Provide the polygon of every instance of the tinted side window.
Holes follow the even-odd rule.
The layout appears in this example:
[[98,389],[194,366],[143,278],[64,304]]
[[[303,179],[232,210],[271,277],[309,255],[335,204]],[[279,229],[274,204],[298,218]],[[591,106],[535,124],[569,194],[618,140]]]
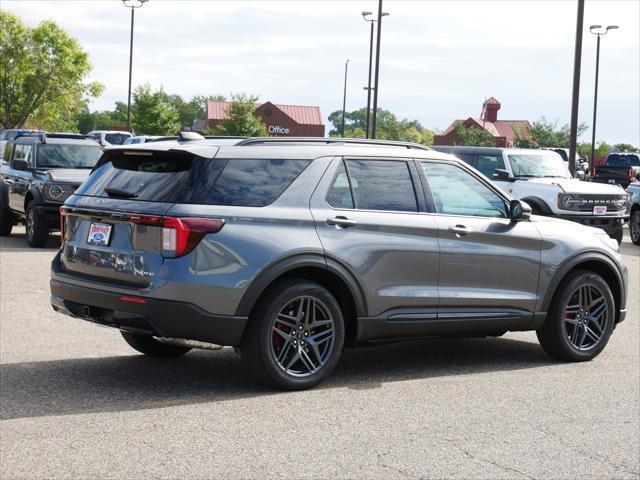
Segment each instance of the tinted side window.
[[418,210],[415,192],[407,163],[403,161],[365,160],[348,160],[347,162],[356,209],[390,211],[403,211],[414,212]]
[[354,207],[352,195],[348,177],[343,162],[342,162],[340,167],[329,190],[326,200],[329,205],[336,208],[342,208],[353,209]]
[[493,179],[495,169],[505,169],[505,165],[504,160],[502,156],[492,155],[479,155],[477,164],[476,168],[484,175],[489,179]]
[[452,164],[422,162],[421,164],[426,176],[435,205],[436,213],[454,215],[492,217],[507,218],[507,207],[505,201],[491,189],[469,173],[462,169]]
[[474,165],[474,159],[475,155],[470,153],[455,153],[454,155],[465,162],[466,163],[470,165]]
[[14,150],[13,159],[23,160],[27,161],[28,164],[31,168],[32,164],[31,157],[31,151],[32,149],[31,145],[19,144],[15,144]]
[[265,206],[275,201],[286,188],[299,176],[302,171],[310,162],[306,160],[288,160],[266,159],[253,160],[235,159],[228,162],[206,199],[206,204],[237,206]]

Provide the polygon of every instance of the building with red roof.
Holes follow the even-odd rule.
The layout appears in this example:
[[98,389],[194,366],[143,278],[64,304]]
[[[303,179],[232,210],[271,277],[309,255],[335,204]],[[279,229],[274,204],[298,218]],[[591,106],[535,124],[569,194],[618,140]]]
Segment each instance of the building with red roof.
[[493,136],[494,142],[496,147],[509,147],[513,146],[516,136],[516,131],[521,137],[530,138],[530,123],[526,120],[498,120],[498,112],[501,107],[500,102],[492,96],[483,103],[482,113],[479,118],[469,117],[464,120],[462,119],[454,120],[445,131],[441,134],[434,136],[434,145],[456,145],[456,138],[455,127],[460,124],[468,128],[480,128],[485,130]]
[[[323,137],[325,133],[325,128],[319,107],[313,106],[287,105],[267,102],[255,105],[255,113],[265,124],[270,135],[277,136],[290,136]],[[231,102],[208,100],[207,105],[207,115],[205,121],[193,126],[198,130],[202,130],[207,126],[214,129],[226,116],[227,110]]]

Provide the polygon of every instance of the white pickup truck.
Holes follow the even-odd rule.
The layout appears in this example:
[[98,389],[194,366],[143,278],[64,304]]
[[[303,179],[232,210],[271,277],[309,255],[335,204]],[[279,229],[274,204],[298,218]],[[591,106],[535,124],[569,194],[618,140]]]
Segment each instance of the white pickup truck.
[[623,188],[617,185],[601,184],[581,181],[571,176],[564,161],[557,153],[547,150],[520,149],[482,147],[433,146],[435,150],[455,155],[477,169],[515,199],[523,200],[531,206],[534,214],[556,217],[603,229],[620,244],[623,234],[623,224],[629,217],[627,210],[629,197]]

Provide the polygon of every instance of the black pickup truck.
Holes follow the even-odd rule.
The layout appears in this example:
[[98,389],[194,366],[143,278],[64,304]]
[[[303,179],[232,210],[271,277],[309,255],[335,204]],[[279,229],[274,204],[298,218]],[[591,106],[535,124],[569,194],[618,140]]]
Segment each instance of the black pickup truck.
[[31,247],[42,247],[46,245],[50,231],[59,229],[59,208],[64,202],[88,177],[91,170],[102,155],[102,148],[98,143],[81,135],[65,134],[29,133],[15,137],[6,147],[4,157],[0,163],[0,236],[10,236],[14,224],[21,220],[25,223],[27,241]]
[[592,178],[593,181],[600,183],[618,184],[625,188],[633,181],[640,181],[640,153],[628,153],[612,153],[607,156],[605,163],[601,166],[595,166]]

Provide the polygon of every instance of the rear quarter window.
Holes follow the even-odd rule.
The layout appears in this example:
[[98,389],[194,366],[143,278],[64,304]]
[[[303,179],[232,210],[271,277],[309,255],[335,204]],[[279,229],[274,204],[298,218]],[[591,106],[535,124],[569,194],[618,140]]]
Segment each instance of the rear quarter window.
[[100,164],[78,191],[78,195],[105,197],[120,197],[135,200],[174,203],[262,207],[276,200],[299,175],[311,161],[305,160],[253,159],[208,159],[183,152],[138,152],[134,155],[128,155],[121,152],[111,152],[102,159]]

